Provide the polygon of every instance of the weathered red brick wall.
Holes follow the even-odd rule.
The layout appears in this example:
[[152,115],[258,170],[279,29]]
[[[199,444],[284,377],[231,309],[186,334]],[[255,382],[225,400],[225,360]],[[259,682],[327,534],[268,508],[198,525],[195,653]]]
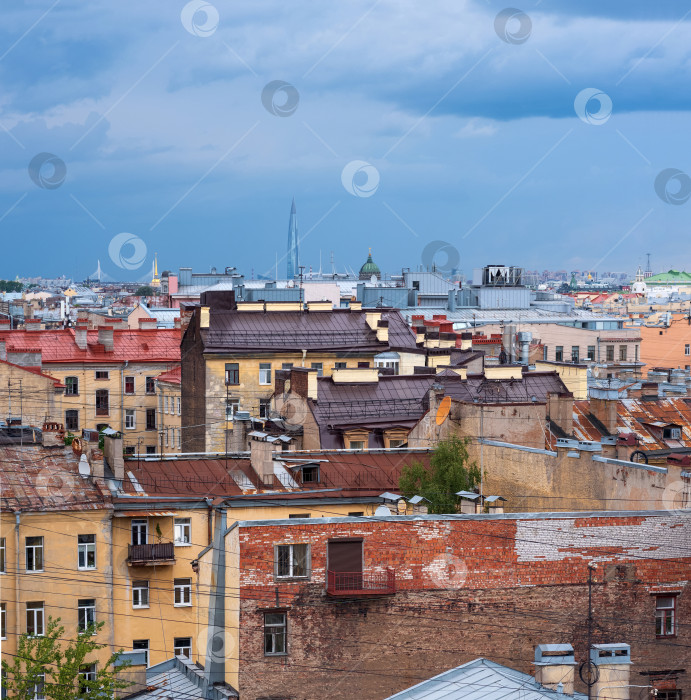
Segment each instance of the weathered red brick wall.
[[[241,557],[240,690],[242,698],[382,698],[480,655],[531,674],[536,643],[573,643],[578,662],[586,657],[588,562],[595,561],[593,604],[595,623],[593,642],[622,642],[632,645],[632,684],[648,683],[641,671],[688,668],[691,676],[691,604],[685,588],[691,569],[690,517],[670,514],[665,516],[528,518],[404,519],[365,522],[334,521],[241,527],[240,534]],[[398,592],[387,598],[342,601],[328,597],[324,590],[327,539],[347,536],[363,536],[365,572],[395,568]],[[311,544],[312,575],[310,582],[275,582],[273,575],[273,545],[286,542]],[[279,607],[288,610],[289,654],[284,657],[263,657],[263,610]],[[678,591],[678,636],[667,641],[655,638],[655,591]],[[678,687],[691,693],[691,681],[682,674]]]

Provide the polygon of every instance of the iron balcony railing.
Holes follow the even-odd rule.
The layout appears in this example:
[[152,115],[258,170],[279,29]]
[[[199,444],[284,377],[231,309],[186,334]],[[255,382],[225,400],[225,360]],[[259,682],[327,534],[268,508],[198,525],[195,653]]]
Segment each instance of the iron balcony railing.
[[175,561],[174,548],[174,544],[170,542],[168,543],[128,545],[128,562],[131,564],[141,564],[145,565],[163,563],[172,563]]
[[396,590],[395,572],[391,569],[381,572],[343,572],[327,571],[327,595],[348,597],[355,596],[390,595],[395,594]]

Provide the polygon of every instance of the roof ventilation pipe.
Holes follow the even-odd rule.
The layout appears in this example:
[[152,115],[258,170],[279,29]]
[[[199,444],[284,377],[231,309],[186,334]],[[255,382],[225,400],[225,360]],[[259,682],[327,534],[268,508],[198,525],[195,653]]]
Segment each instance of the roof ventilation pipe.
[[517,334],[517,338],[520,349],[520,362],[524,365],[529,365],[530,343],[532,339],[532,333],[524,331]]

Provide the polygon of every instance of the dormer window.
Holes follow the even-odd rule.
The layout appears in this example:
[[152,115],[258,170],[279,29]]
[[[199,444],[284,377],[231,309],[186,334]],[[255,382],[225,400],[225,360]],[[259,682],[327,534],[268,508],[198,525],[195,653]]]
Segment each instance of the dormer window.
[[302,468],[302,483],[319,483],[319,466],[306,466]]
[[681,428],[677,427],[670,426],[663,429],[663,439],[674,439],[676,440],[681,439]]

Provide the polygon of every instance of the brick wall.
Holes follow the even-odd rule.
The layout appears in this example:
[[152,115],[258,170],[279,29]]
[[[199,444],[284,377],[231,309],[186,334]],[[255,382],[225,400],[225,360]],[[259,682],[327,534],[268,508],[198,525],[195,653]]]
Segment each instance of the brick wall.
[[[691,563],[688,515],[643,515],[636,516],[482,517],[460,518],[429,517],[368,521],[284,522],[274,525],[240,526],[240,693],[243,698],[383,698],[445,670],[481,656],[530,673],[536,643],[573,643],[578,662],[586,658],[588,562],[596,562],[593,592],[594,627],[593,642],[622,642],[631,644],[633,662],[631,683],[647,683],[640,671],[691,668],[690,597],[686,589]],[[391,597],[343,600],[327,597],[324,587],[328,538],[346,536],[364,538],[364,573],[395,568],[398,591]],[[312,573],[310,582],[275,582],[273,575],[273,544],[290,542],[311,544]],[[263,611],[274,607],[288,610],[289,655],[281,657],[263,657]],[[679,635],[667,641],[655,638],[655,591],[678,592]],[[691,681],[682,674],[679,687],[691,692]]]

